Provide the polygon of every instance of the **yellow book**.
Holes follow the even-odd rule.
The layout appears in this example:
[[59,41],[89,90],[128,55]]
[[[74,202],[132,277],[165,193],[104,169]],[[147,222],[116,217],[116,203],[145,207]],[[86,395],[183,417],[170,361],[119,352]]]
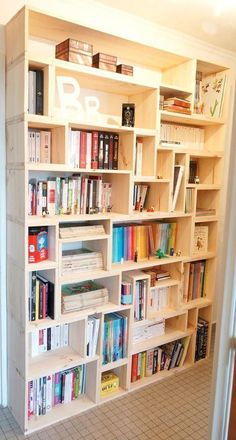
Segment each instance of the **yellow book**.
[[141,259],[146,259],[148,256],[148,230],[147,226],[143,225],[141,226],[140,227],[140,247],[138,253],[138,257]]
[[113,373],[111,373],[107,372],[109,373],[104,373],[102,374],[101,387],[101,396],[107,395],[109,393],[117,391],[119,388],[119,377]]

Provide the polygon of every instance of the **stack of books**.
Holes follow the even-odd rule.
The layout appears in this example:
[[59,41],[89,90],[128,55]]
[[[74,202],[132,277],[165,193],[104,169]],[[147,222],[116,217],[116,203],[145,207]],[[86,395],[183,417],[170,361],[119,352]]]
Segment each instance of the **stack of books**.
[[119,313],[111,313],[104,316],[103,344],[103,359],[102,363],[105,364],[116,361],[123,358],[127,357],[128,331],[128,317]]
[[195,361],[197,361],[205,358],[207,354],[207,349],[208,333],[209,325],[208,321],[205,320],[201,318],[198,318],[197,331],[196,345],[195,356]]
[[197,207],[196,210],[196,216],[212,216],[216,215],[216,209],[212,208],[203,208]]
[[170,272],[166,269],[159,266],[158,266],[148,269],[144,269],[144,272],[150,275],[150,286],[153,287],[154,287],[159,284],[157,282],[159,281],[166,280],[171,278]]
[[88,132],[71,129],[69,133],[69,159],[71,167],[76,168],[81,168],[89,170],[92,169],[113,169],[117,171],[118,167],[119,134],[115,133],[94,131],[92,132]]
[[165,332],[165,319],[161,318],[162,319],[155,320],[145,321],[140,325],[135,326],[133,330],[133,341],[134,343],[138,343],[144,340],[163,335]]
[[29,311],[29,321],[34,321],[40,319],[44,319],[48,317],[48,316],[52,319],[54,319],[54,284],[49,281],[45,278],[40,275],[40,273],[34,271],[29,274],[29,293],[28,297]]
[[177,228],[177,223],[160,223],[156,222],[147,225],[143,224],[135,224],[127,226],[113,226],[113,236],[112,259],[113,263],[116,263],[129,260],[134,260],[136,254],[138,259],[145,259],[155,254],[156,250],[160,248],[164,254],[170,254],[170,249],[175,247]]
[[99,332],[100,320],[101,319],[94,315],[88,317],[87,326],[87,356],[91,358],[95,356],[97,348],[98,336]]
[[97,224],[95,225],[79,223],[79,225],[75,223],[68,223],[64,224],[60,224],[59,227],[59,237],[62,239],[74,238],[75,239],[79,238],[83,239],[85,236],[88,237],[96,237],[99,235],[105,235],[105,230],[103,225],[101,224]]
[[73,175],[72,177],[61,177],[49,178],[45,181],[38,181],[35,179],[30,179],[28,187],[29,195],[29,203],[28,214],[40,216],[46,214],[51,215],[49,216],[64,214],[72,214],[76,215],[81,214],[89,214],[103,212],[110,212],[112,205],[111,197],[112,189],[111,183],[106,183],[102,181],[102,176]]
[[206,260],[201,260],[203,261],[199,261],[190,263],[189,279],[188,288],[188,294],[187,301],[189,301],[203,297],[204,297],[204,284],[205,276]]
[[147,279],[143,279],[141,280],[137,280],[135,284],[134,301],[134,320],[136,321],[140,321],[144,319],[145,319],[146,308],[147,294]]
[[86,380],[86,364],[74,368],[32,380],[28,382],[28,419],[35,415],[36,416],[41,416],[47,414],[54,407],[59,404],[65,404],[77,399],[80,395],[85,394]]
[[58,349],[62,347],[67,347],[69,344],[69,324],[62,324],[55,326],[51,327],[33,331],[31,334],[30,343],[30,352],[32,357],[37,356],[44,352]]
[[178,340],[167,344],[163,345],[159,347],[135,354],[132,357],[131,378],[131,382],[135,382],[145,377],[148,377],[153,375],[160,371],[167,370],[178,367],[182,359],[185,347],[189,340]]
[[166,98],[164,101],[164,107],[163,105],[164,110],[172,112],[175,112],[187,114],[191,114],[191,103],[189,100],[181,98],[175,97],[169,97],[171,98]]
[[98,252],[85,248],[80,248],[78,249],[70,249],[62,251],[61,270],[61,274],[64,275],[68,273],[74,273],[72,272],[81,273],[88,271],[95,271],[103,269],[103,259],[102,252],[96,251]]
[[105,305],[108,301],[108,289],[98,284],[94,281],[90,280],[75,284],[62,286],[62,313],[65,313],[82,310],[95,307]]

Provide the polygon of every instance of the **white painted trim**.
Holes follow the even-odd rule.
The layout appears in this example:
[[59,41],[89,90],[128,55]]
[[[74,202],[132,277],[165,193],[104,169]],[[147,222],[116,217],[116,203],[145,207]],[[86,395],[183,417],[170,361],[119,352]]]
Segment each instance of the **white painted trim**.
[[7,315],[6,308],[6,175],[5,168],[6,160],[5,156],[6,152],[5,139],[5,61],[4,38],[4,27],[0,25],[0,402],[3,406],[7,406],[7,350],[6,319]]
[[235,220],[236,206],[236,151],[235,147],[236,137],[236,104],[234,107],[234,120],[232,132],[230,161],[228,185],[228,190],[225,225],[223,254],[221,260],[222,264],[220,270],[222,276],[220,281],[218,300],[218,306],[216,336],[213,373],[213,387],[210,422],[210,431],[212,440],[226,440],[227,436],[231,395],[234,354],[231,346],[232,342],[232,338],[236,336],[236,233],[236,224]]

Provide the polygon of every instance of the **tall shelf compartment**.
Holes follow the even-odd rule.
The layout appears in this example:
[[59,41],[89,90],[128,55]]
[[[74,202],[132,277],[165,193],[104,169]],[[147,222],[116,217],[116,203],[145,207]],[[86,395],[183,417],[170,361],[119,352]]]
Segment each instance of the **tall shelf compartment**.
[[[200,69],[206,74],[224,71],[229,77],[229,71],[226,67],[145,46],[59,19],[25,7],[6,25],[7,119],[7,155],[8,309],[8,324],[9,406],[22,431],[29,433],[86,410],[94,406],[192,366],[197,361],[196,348],[202,319],[208,322],[207,345],[202,357],[207,359],[211,338],[212,309],[217,258],[217,245],[226,125],[227,93],[225,97],[223,118],[212,118],[194,113],[195,79],[196,71]],[[110,212],[48,215],[29,215],[28,182],[32,181],[71,177],[75,173],[82,175],[102,176],[103,181],[112,186],[112,206]],[[84,392],[71,402],[58,404],[45,414],[28,416],[29,404],[29,382],[77,367],[84,371],[86,386]],[[99,131],[119,134],[118,166],[116,170],[83,168],[71,166],[69,138],[71,130]],[[174,255],[161,258],[148,254],[134,256],[129,252],[114,259],[114,231],[135,228],[148,232],[161,222],[177,228]],[[120,63],[129,61],[134,67],[134,76],[129,76],[55,59],[55,45],[69,37],[89,42],[94,45],[94,52],[115,53]],[[108,290],[108,303],[65,314],[61,307],[63,285],[81,282],[93,279]],[[30,321],[28,311],[29,279],[34,271],[54,286],[54,316]],[[176,341],[184,346],[178,367],[148,372],[145,366],[141,378],[133,375],[134,359],[157,354],[163,347]],[[104,363],[104,331],[110,313],[119,313],[127,324],[126,351],[119,359]],[[103,268],[97,271],[62,273],[62,253],[69,246],[80,249],[83,245],[103,255]],[[161,123],[204,129],[204,144],[190,148],[183,144],[164,145],[161,141]],[[30,356],[34,332],[68,325],[69,343],[35,357]],[[51,131],[51,163],[29,163],[28,129],[39,131]],[[49,259],[39,263],[28,263],[28,232],[32,227],[48,227]],[[30,68],[42,70],[44,76],[43,115],[28,114],[28,85]],[[104,235],[86,236],[68,239],[59,238],[60,228],[68,223],[81,226],[104,225]],[[159,109],[160,95],[190,100],[192,114],[188,115]],[[68,111],[59,90],[61,77],[69,84],[79,84],[77,103]],[[99,319],[100,325],[96,350],[92,357],[87,356],[88,320],[93,314]],[[101,377],[104,372],[113,372],[119,376],[119,387],[114,393],[101,396]],[[121,109],[124,102],[135,103],[135,127],[122,127],[121,122]],[[208,227],[208,247],[202,251],[194,248],[194,234],[198,226]],[[145,281],[144,312],[139,320],[135,314],[135,291]],[[147,199],[142,209],[136,209],[134,201],[134,188],[143,185],[148,185]],[[174,173],[177,166],[182,166],[183,175],[176,205],[172,208]],[[130,304],[123,305],[121,299],[121,286],[124,281],[130,283],[133,297]],[[189,183],[189,169],[191,161],[197,161],[200,183]],[[148,325],[161,319],[165,331],[147,336]],[[137,142],[142,142],[142,165],[137,173],[135,160]],[[205,278],[201,289],[196,292],[193,280],[203,269]],[[152,283],[152,273],[168,271],[169,277]],[[157,296],[165,295],[164,304],[155,305],[153,290]],[[99,103],[98,112],[91,111],[89,98]],[[186,199],[191,192],[191,202],[186,209]],[[135,335],[142,334],[144,326],[146,336],[135,339]],[[202,212],[211,209],[207,216]],[[142,51],[142,66],[139,56]]]

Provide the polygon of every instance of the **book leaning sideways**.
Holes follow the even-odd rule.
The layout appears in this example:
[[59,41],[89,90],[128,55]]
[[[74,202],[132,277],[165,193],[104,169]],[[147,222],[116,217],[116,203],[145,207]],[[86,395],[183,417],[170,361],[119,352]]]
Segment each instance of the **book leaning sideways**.
[[105,305],[108,301],[108,292],[107,288],[102,286],[91,280],[79,283],[67,285],[62,285],[62,313],[67,313],[69,312],[82,310],[90,308]]

